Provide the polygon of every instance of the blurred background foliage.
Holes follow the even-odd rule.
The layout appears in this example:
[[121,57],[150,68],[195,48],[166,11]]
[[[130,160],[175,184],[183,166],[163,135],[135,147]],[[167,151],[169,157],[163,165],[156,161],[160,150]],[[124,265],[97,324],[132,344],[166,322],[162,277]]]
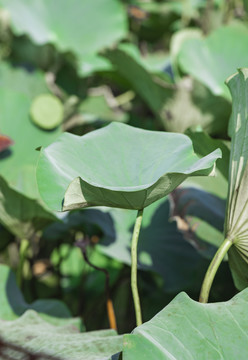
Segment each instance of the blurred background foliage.
[[[144,320],[148,320],[164,307],[179,291],[186,291],[193,299],[197,299],[204,274],[217,246],[221,244],[227,192],[229,153],[228,124],[231,112],[231,97],[223,81],[239,67],[247,66],[248,26],[247,1],[201,0],[162,1],[74,0],[0,0],[0,236],[0,304],[0,319],[5,320],[15,319],[27,309],[33,309],[51,321],[74,316],[80,329],[94,330],[108,327],[104,274],[85,262],[79,248],[75,246],[76,236],[81,234],[88,239],[87,254],[90,263],[107,270],[110,277],[110,288],[120,333],[131,331],[135,327],[130,285],[130,241],[136,213],[128,210],[97,208],[58,214],[53,213],[42,203],[37,189],[35,171],[39,152],[35,150],[52,142],[64,131],[82,135],[116,121],[151,130],[185,133],[190,136],[197,154],[204,155],[218,147],[222,149],[223,159],[217,163],[216,178],[191,178],[167,198],[148,207],[145,213],[138,250],[139,284]],[[223,263],[214,283],[211,301],[227,300],[236,293],[227,262]]]

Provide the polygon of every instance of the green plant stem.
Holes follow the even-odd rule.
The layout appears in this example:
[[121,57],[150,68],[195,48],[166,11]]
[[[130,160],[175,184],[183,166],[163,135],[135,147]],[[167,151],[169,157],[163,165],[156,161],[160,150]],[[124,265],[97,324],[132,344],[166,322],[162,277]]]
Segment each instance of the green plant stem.
[[29,241],[25,238],[21,240],[20,247],[20,252],[19,256],[20,256],[19,264],[17,270],[17,283],[20,288],[21,288],[22,284],[23,276],[23,268],[24,264],[27,254],[29,246]]
[[142,323],[142,319],[140,302],[137,283],[137,248],[139,235],[141,226],[143,213],[143,209],[138,211],[137,215],[133,232],[131,248],[131,286],[134,304],[136,317],[136,322],[137,326],[141,325]]
[[232,245],[233,244],[231,240],[227,238],[226,238],[217,251],[215,255],[210,264],[205,276],[202,286],[199,299],[199,302],[203,303],[207,303],[210,291],[214,278],[219,267],[224,257]]

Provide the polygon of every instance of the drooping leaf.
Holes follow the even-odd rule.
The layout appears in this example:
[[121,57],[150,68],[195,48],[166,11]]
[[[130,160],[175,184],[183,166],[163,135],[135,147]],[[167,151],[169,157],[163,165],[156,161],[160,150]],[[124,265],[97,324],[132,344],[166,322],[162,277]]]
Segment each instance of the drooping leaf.
[[48,206],[54,210],[60,211],[92,206],[106,206],[131,209],[142,209],[157,200],[165,196],[189,176],[194,175],[209,175],[213,169],[215,160],[221,157],[221,153],[219,149],[200,159],[194,154],[190,140],[186,135],[148,131],[135,128],[119,123],[112,123],[106,127],[81,137],[66,133],[61,136],[59,140],[41,152],[37,170],[37,178],[40,194]]
[[147,104],[156,116],[161,117],[164,104],[171,95],[172,91],[170,85],[171,84],[165,84],[165,87],[161,86],[158,82],[154,81],[154,77],[144,66],[140,60],[139,55],[134,51],[128,47],[122,48],[124,47],[109,51],[104,54],[111,62],[119,73],[129,82],[132,87]]
[[14,273],[11,270],[7,265],[0,264],[0,301],[1,305],[0,310],[0,319],[5,321],[10,320],[14,320],[18,318],[28,310],[33,310],[39,313],[42,318],[48,322],[55,325],[73,325],[80,329],[81,325],[81,320],[78,318],[72,318],[69,310],[66,305],[62,302],[58,300],[51,300],[53,299],[45,300],[37,300],[30,304],[27,303],[24,298],[23,295],[17,285]]
[[229,176],[229,186],[225,224],[225,237],[229,238],[234,243],[229,252],[229,260],[235,283],[238,288],[242,289],[248,285],[248,229],[247,222],[248,200],[247,182],[248,176],[248,130],[247,113],[248,109],[247,105],[248,87],[248,68],[241,69],[227,80],[227,84],[231,92],[233,100],[233,108],[232,117],[230,121],[230,129],[232,134]]
[[230,101],[230,95],[224,83],[226,78],[231,74],[235,72],[238,67],[246,67],[248,60],[248,56],[246,50],[248,46],[248,32],[246,27],[241,24],[237,24],[219,28],[213,32],[208,37],[201,39],[190,39],[184,42],[178,56],[178,59],[180,66],[184,72],[190,74],[208,87],[215,95],[224,97]]
[[12,29],[16,35],[28,34],[35,43],[40,44],[51,43],[58,47],[62,52],[71,51],[80,55],[93,54],[125,37],[127,29],[126,17],[122,4],[116,0],[74,0],[71,2],[64,0],[51,1],[47,0],[36,0],[35,2],[31,0],[8,0],[10,1],[1,0],[0,5],[10,12]]
[[8,342],[24,348],[37,355],[42,352],[47,355],[54,356],[58,359],[63,360],[80,360],[84,359],[91,360],[110,360],[112,355],[122,350],[122,336],[117,336],[115,330],[105,330],[83,333],[79,333],[75,327],[70,325],[64,326],[55,326],[50,324],[45,321],[33,310],[27,310],[18,320],[8,321],[4,321],[0,320],[0,337]]
[[229,301],[210,304],[201,304],[190,299],[185,293],[181,293],[164,309],[148,322],[138,327],[129,335],[124,335],[124,345],[123,360],[142,360],[146,359],[153,360],[195,359],[199,360],[208,359],[220,359],[231,360],[236,358],[246,360],[248,348],[247,337],[247,312],[248,290],[244,290]]

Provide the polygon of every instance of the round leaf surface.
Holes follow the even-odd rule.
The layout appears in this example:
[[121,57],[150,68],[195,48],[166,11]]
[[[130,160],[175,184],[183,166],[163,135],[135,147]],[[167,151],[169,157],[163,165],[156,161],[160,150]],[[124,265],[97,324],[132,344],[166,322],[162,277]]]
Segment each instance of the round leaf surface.
[[35,98],[32,103],[30,111],[31,117],[34,123],[44,129],[50,130],[53,129],[62,123],[63,117],[63,107],[61,101],[56,97],[50,94],[42,94]]
[[40,194],[49,207],[55,210],[67,210],[92,206],[107,206],[120,208],[137,209],[143,208],[166,195],[191,175],[207,175],[211,173],[216,159],[222,157],[219,149],[200,159],[193,152],[191,140],[186,135],[143,130],[119,123],[112,123],[106,127],[92,132],[82,137],[67,133],[62,134],[60,138],[41,152],[37,170],[37,178]]

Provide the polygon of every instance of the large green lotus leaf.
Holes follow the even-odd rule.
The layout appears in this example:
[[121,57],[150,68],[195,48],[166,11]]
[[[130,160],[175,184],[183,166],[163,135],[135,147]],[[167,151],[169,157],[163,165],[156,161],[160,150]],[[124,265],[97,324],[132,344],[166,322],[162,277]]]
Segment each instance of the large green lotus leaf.
[[189,176],[194,175],[209,175],[213,169],[215,160],[221,157],[221,153],[219,149],[200,159],[194,154],[191,141],[186,135],[149,131],[136,128],[120,123],[112,123],[106,127],[88,134],[82,137],[65,133],[55,142],[41,152],[37,170],[37,178],[40,194],[47,205],[54,210],[68,210],[92,206],[106,206],[131,209],[142,209],[169,193]]
[[8,136],[14,141],[14,145],[9,148],[6,152],[2,152],[0,156],[0,175],[6,180],[7,180],[10,186],[19,192],[31,198],[39,198],[35,175],[36,162],[39,154],[35,149],[40,146],[46,146],[56,139],[61,132],[60,126],[55,130],[50,132],[42,130],[32,123],[29,117],[29,113],[31,102],[30,96],[27,95],[25,90],[23,94],[20,89],[16,91],[4,88],[0,89],[0,106],[1,110],[0,119],[0,132]]
[[0,223],[5,226],[8,230],[19,238],[30,238],[35,232],[37,230],[41,229],[57,219],[52,213],[44,209],[44,208],[36,199],[31,199],[9,187],[7,182],[0,176]]
[[[121,351],[123,338],[117,335],[114,330],[103,330],[84,333],[80,333],[72,326],[55,326],[50,324],[45,321],[33,310],[29,310],[18,319],[11,321],[0,321],[0,335],[2,339],[8,342],[24,348],[37,356],[40,353],[53,356],[60,360],[110,360],[112,355]],[[45,359],[47,357],[41,356]]]
[[225,237],[229,238],[234,243],[229,252],[229,256],[230,266],[234,276],[235,284],[240,290],[248,285],[248,229],[247,222],[248,200],[247,182],[248,178],[248,129],[247,114],[248,108],[247,104],[248,88],[248,68],[239,69],[239,72],[230,77],[227,81],[233,100],[233,108],[232,117],[230,120],[230,129],[232,134],[230,163],[229,174],[229,186],[225,226]]
[[[170,220],[170,207],[168,199],[162,199],[145,208],[138,246],[138,269],[155,272],[161,276],[163,280],[163,288],[168,292],[176,292],[186,289],[200,290],[201,282],[208,265],[208,261],[205,258],[214,253],[215,247],[201,241],[195,242],[194,247],[188,242],[184,238],[181,232],[177,230],[176,222]],[[102,233],[101,239],[96,248],[102,253],[127,265],[131,265],[131,239],[136,216],[136,211],[132,210],[107,208],[99,208],[97,209],[86,209],[69,213],[67,220],[67,225],[74,229],[78,229],[89,235],[96,233]]]
[[246,66],[248,61],[248,55],[246,50],[248,46],[248,31],[246,27],[238,24],[219,28],[210,34],[207,38],[199,39],[194,38],[183,42],[182,47],[179,53],[178,58],[180,66],[184,72],[190,74],[208,87],[215,95],[222,96],[230,100],[230,95],[227,88],[224,83],[226,78],[231,74],[235,72],[238,67]]
[[116,42],[125,36],[127,31],[127,23],[124,8],[120,1],[114,0],[74,0],[69,2],[66,0],[57,0],[53,1],[47,0],[38,0],[34,1],[30,0],[1,0],[0,4],[10,12],[12,29],[16,35],[27,34],[37,44],[53,43],[59,50],[66,51],[72,51],[79,55],[94,54],[103,48]]
[[26,302],[20,290],[17,285],[14,273],[11,270],[7,265],[0,264],[0,301],[1,305],[0,310],[0,320],[14,320],[18,318],[28,310],[33,310],[37,311],[42,318],[48,322],[55,325],[74,325],[78,328],[82,327],[81,326],[81,320],[78,318],[71,318],[71,314],[69,310],[66,305],[62,302],[58,300],[51,300],[53,299],[45,300],[37,300],[30,304]]
[[124,335],[124,341],[123,360],[143,360],[147,359],[152,360],[175,360],[184,359],[201,360],[210,359],[215,360],[220,359],[231,360],[235,359],[246,360],[248,349],[247,335],[248,331],[248,317],[247,313],[248,291],[247,289],[226,302],[208,304],[201,304],[190,299],[185,293],[181,293],[165,308],[152,319],[135,329],[131,335]]

